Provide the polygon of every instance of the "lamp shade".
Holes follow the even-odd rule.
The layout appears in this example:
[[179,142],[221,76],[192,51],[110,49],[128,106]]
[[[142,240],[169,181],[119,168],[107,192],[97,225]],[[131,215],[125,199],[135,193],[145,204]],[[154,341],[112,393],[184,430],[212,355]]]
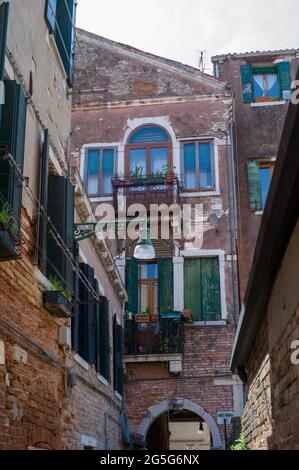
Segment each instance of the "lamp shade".
[[150,260],[155,259],[156,255],[155,250],[152,243],[150,230],[148,228],[146,231],[146,236],[141,235],[139,240],[135,248],[134,252],[134,256],[136,259],[143,260]]

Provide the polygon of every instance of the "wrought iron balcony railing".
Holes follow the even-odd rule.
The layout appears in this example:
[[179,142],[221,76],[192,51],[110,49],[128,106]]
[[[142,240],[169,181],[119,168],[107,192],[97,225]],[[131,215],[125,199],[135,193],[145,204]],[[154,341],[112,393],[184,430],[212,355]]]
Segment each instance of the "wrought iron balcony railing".
[[125,355],[146,355],[169,354],[174,354],[183,353],[184,341],[184,330],[182,318],[164,318],[153,321],[143,320],[141,316],[134,320],[126,320],[125,329]]
[[169,205],[174,204],[179,204],[180,198],[181,183],[179,177],[174,174],[171,179],[165,176],[130,177],[116,178],[112,179],[114,207],[115,211],[118,212],[118,200],[126,196],[126,204],[128,206],[135,203],[142,204],[149,210],[151,204],[165,204]]

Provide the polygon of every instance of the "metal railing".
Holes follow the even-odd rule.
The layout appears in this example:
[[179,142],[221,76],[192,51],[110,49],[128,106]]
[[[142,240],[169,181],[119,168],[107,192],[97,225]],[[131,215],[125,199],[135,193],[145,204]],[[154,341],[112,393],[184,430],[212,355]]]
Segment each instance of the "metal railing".
[[151,204],[165,204],[169,205],[174,204],[179,204],[180,200],[181,182],[178,176],[174,175],[171,180],[164,176],[155,176],[114,178],[112,179],[113,193],[114,209],[118,211],[118,202],[119,198],[126,197],[127,208],[130,205],[135,203],[142,204],[149,210]]
[[163,318],[156,321],[143,321],[142,317],[137,318],[133,320],[126,320],[125,327],[125,355],[147,355],[183,353],[184,343],[184,330],[182,318],[174,319]]

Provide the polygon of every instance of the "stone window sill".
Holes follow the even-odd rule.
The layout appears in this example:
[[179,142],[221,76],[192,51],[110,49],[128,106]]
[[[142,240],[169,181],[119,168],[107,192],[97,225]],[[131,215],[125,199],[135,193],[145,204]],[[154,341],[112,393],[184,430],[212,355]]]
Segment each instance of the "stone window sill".
[[218,321],[210,321],[204,322],[196,321],[192,323],[186,323],[185,326],[190,327],[220,327],[227,326],[227,320],[220,320]]
[[279,101],[272,101],[262,102],[250,103],[251,107],[260,107],[273,106],[284,105],[286,102],[286,100],[283,100]]

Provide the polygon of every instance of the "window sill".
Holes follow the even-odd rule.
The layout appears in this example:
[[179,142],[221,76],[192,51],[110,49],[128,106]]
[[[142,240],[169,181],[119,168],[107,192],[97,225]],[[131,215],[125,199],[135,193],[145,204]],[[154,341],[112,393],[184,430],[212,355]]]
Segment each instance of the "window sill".
[[90,368],[88,363],[82,358],[77,354],[75,354],[74,359],[79,365],[87,371],[89,371],[89,367]]
[[211,191],[198,191],[182,192],[181,194],[181,198],[185,198],[208,197],[222,196],[221,195],[220,191],[213,190]]
[[263,216],[264,211],[256,211],[255,214],[257,216]]
[[125,355],[125,363],[148,363],[165,362],[178,361],[182,361],[183,355],[182,353],[167,354],[163,353],[161,354],[137,355]]
[[286,102],[286,100],[281,100],[279,101],[274,101],[260,102],[250,103],[250,106],[253,107],[260,107],[273,106],[284,105]]
[[186,322],[185,327],[220,327],[227,326],[227,320],[220,320],[218,321],[208,321],[206,322],[196,321],[192,323],[187,323]]
[[104,377],[99,374],[97,374],[97,377],[100,383],[101,382],[104,386],[108,386],[108,382]]
[[123,398],[119,393],[115,391],[115,393],[114,394],[117,399],[122,402]]
[[113,202],[113,196],[88,196],[90,200],[91,203],[108,202]]

